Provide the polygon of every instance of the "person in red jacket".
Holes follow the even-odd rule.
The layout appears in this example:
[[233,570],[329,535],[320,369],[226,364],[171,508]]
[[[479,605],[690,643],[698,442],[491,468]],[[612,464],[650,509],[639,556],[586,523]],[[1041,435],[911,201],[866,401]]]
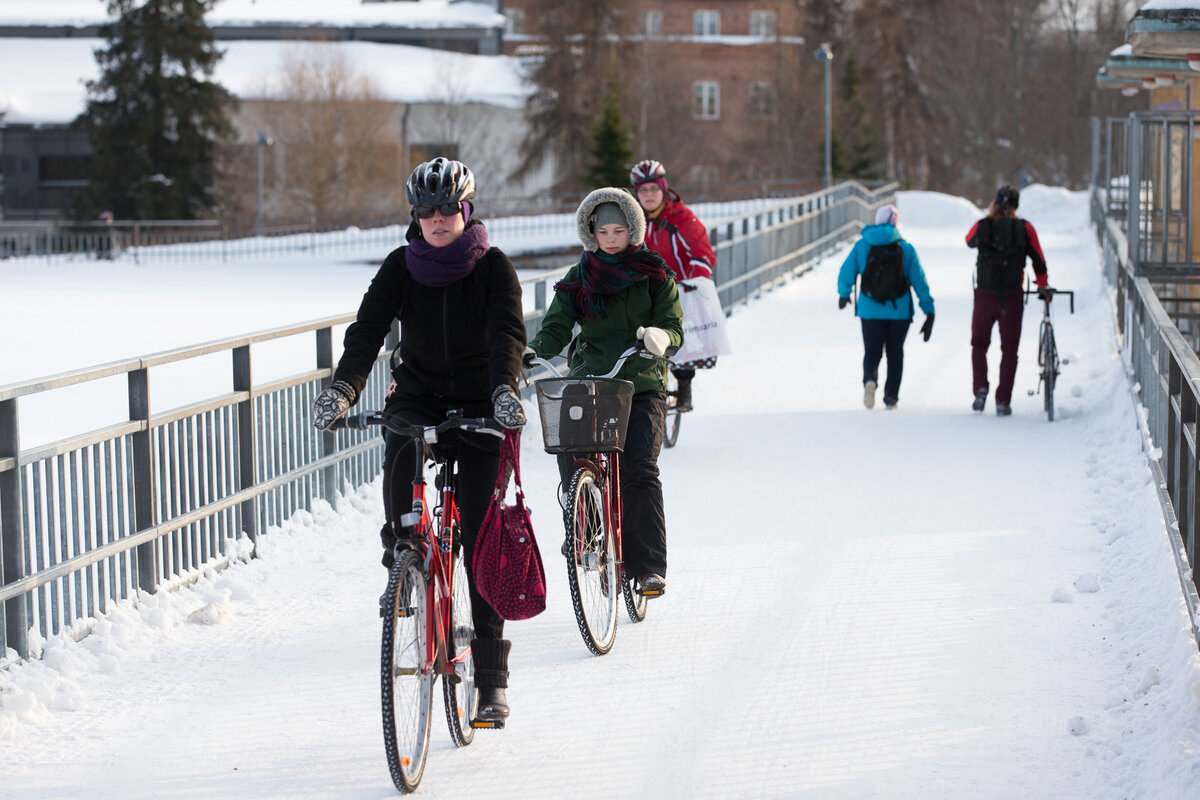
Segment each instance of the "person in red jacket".
[[1048,301],[1052,294],[1048,289],[1047,267],[1034,226],[1016,215],[1020,195],[1016,188],[1006,185],[999,189],[986,217],[976,222],[965,237],[967,245],[978,250],[971,338],[974,396],[973,411],[983,412],[989,390],[987,356],[993,326],[998,323],[1000,334],[1001,362],[995,396],[995,408],[998,416],[1011,415],[1011,399],[1016,370],[1023,311],[1023,285],[1026,257],[1032,262],[1040,300]]
[[[645,212],[647,224],[645,246],[661,256],[673,272],[677,282],[695,278],[713,279],[715,255],[709,240],[707,229],[684,203],[676,192],[668,187],[665,167],[656,160],[647,159],[638,162],[631,170],[630,179],[639,203]],[[692,407],[692,382],[696,370],[715,367],[716,357],[686,363],[672,371],[678,382],[675,409],[688,412]]]

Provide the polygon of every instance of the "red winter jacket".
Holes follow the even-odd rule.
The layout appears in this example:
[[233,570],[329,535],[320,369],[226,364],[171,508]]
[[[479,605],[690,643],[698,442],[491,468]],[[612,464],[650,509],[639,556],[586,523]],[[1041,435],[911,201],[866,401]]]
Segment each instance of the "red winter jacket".
[[652,218],[647,215],[647,232],[645,240],[646,247],[660,255],[674,272],[676,280],[699,277],[712,279],[715,260],[714,252],[709,242],[707,229],[681,201],[678,194],[668,188],[666,201],[657,216]]

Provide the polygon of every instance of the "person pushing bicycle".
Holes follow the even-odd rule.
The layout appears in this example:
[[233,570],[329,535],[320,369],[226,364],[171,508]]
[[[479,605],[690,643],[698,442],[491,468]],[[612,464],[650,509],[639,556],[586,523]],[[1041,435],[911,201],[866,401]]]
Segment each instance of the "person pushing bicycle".
[[[387,396],[385,412],[407,425],[437,425],[454,409],[466,417],[492,417],[506,429],[525,425],[524,411],[516,391],[525,339],[521,290],[513,265],[501,250],[489,246],[486,228],[472,216],[475,184],[472,172],[461,162],[439,157],[418,166],[405,184],[407,199],[413,209],[405,245],[388,254],[364,296],[355,321],[346,330],[343,353],[330,385],[314,401],[314,425],[324,431],[357,401],[394,319],[400,319],[400,343],[392,359],[394,383]],[[499,472],[500,439],[481,433],[456,432],[445,435],[455,449],[458,466],[457,498],[466,564],[472,563],[474,544]],[[467,571],[475,633],[472,648],[481,721],[501,721],[509,715],[506,695],[510,641],[503,638],[503,620],[479,593],[471,570]],[[405,535],[397,520],[410,507],[414,465],[411,439],[387,432],[383,480],[386,522],[381,532],[384,565],[391,569],[396,538]]]
[[[579,324],[580,332],[569,355],[571,374],[602,374],[608,372],[622,353],[641,339],[649,353],[661,357],[672,355],[683,343],[682,312],[674,275],[660,256],[645,247],[646,220],[638,203],[626,189],[606,187],[588,193],[577,210],[577,232],[584,247],[580,260],[554,287],[555,295],[543,319],[542,328],[524,351],[525,366],[531,368],[534,357],[553,358],[571,342],[574,325]],[[663,439],[667,401],[664,367],[657,360],[630,358],[615,377],[633,382],[634,390],[620,472],[624,518],[624,557],[626,569],[646,591],[660,595],[666,584],[666,527],[661,484],[657,462]],[[564,487],[574,471],[572,456],[559,456],[559,468]]]

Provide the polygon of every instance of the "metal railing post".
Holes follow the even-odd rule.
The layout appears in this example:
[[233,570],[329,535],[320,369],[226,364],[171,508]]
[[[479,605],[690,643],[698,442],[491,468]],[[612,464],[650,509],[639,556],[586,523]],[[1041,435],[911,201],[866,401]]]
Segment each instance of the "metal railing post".
[[[332,369],[332,328],[316,329],[316,361],[318,369]],[[336,466],[331,465],[322,469],[322,480],[321,497],[331,503],[339,490]],[[323,431],[320,435],[319,458],[337,452],[337,434],[333,431]],[[321,380],[321,388],[325,390],[332,382],[332,374]]]
[[[234,392],[246,392],[248,396],[237,404],[237,487],[240,491],[255,486],[256,438],[250,345],[246,344],[232,349],[233,387]],[[240,503],[241,528],[252,542],[258,542],[258,523],[255,498]]]
[[[22,521],[21,476],[18,457],[20,452],[17,398],[0,401],[0,459],[12,458],[12,467],[0,472],[0,584],[8,584],[25,577],[24,542]],[[17,652],[21,658],[28,658],[29,610],[26,593],[6,600],[0,620],[0,641]]]
[[[131,439],[134,527],[135,531],[147,530],[155,525],[155,494],[150,413],[148,368],[144,367],[128,373],[129,420],[143,423],[143,427],[132,435]],[[160,542],[156,539],[138,546],[136,551],[138,588],[152,594],[158,587]]]

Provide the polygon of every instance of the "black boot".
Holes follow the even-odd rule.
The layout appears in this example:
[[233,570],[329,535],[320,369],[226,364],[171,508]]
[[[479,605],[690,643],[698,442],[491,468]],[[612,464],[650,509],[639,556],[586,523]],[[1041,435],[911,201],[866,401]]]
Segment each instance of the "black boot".
[[480,720],[491,722],[502,721],[509,716],[510,710],[506,698],[508,675],[507,661],[511,646],[511,641],[502,639],[477,639],[472,639],[472,649],[475,671],[475,679],[479,702],[477,715]]
[[676,394],[676,399],[675,410],[682,412],[686,412],[692,410],[692,378],[679,379]]

